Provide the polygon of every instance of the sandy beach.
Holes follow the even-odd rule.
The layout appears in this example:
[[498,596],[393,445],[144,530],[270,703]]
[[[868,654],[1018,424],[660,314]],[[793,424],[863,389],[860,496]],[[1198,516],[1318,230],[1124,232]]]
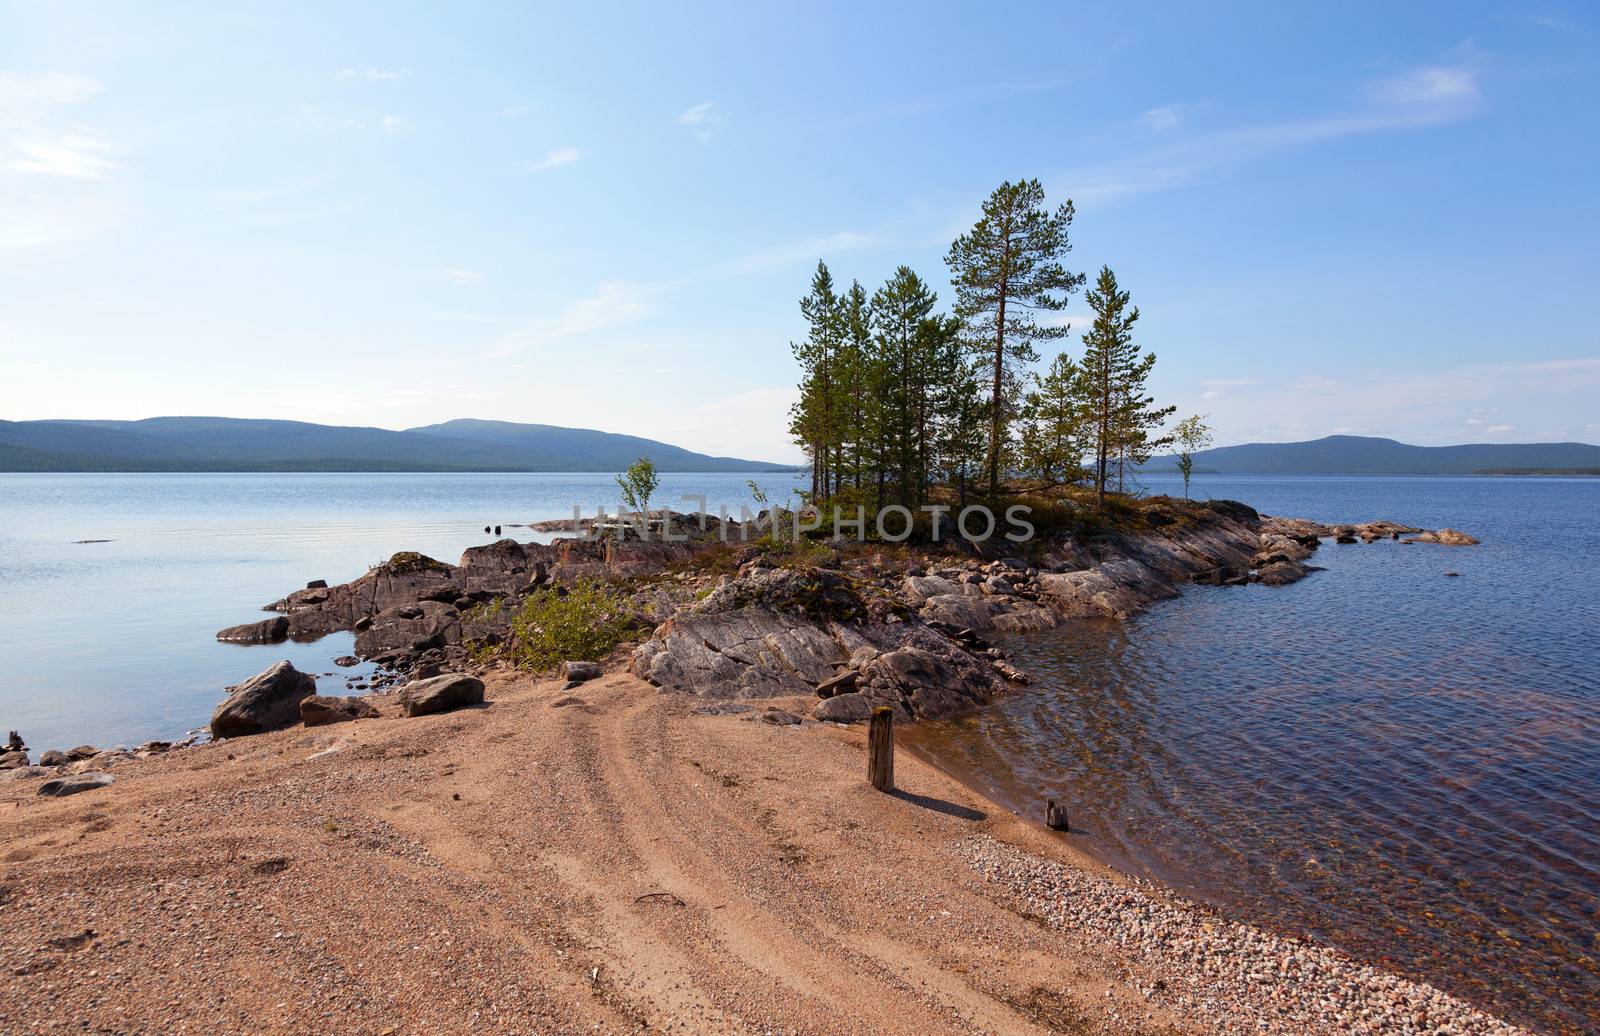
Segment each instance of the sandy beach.
[[1040,826],[1001,811],[903,750],[897,762],[897,795],[878,794],[864,780],[864,731],[828,723],[765,722],[765,704],[741,715],[696,715],[696,702],[616,672],[574,691],[524,676],[491,680],[486,707],[405,720],[379,695],[381,718],[220,742],[117,765],[115,785],[59,800],[36,795],[37,779],[0,785],[0,1027],[9,1032],[882,1032],[886,1033],[1515,1032],[1436,992],[1310,950],[1315,965],[1293,961],[1296,948],[1110,874]]

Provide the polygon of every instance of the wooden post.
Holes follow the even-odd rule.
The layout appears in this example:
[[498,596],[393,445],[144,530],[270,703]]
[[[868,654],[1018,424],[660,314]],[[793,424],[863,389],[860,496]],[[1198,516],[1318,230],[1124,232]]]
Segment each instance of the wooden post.
[[1048,799],[1046,811],[1046,826],[1051,829],[1065,832],[1070,830],[1068,814],[1065,808],[1058,805],[1054,799]]
[[869,742],[868,778],[874,788],[885,793],[894,791],[894,767],[893,710],[887,706],[874,709],[870,719]]

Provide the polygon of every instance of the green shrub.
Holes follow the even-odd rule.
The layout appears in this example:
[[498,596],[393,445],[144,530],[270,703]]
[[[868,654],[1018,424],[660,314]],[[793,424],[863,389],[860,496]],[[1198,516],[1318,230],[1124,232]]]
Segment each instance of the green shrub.
[[600,661],[631,633],[634,624],[620,598],[603,584],[586,579],[566,588],[565,595],[554,588],[540,589],[529,595],[512,618],[508,636],[492,650],[498,657],[516,667],[531,670],[550,670],[566,660]]

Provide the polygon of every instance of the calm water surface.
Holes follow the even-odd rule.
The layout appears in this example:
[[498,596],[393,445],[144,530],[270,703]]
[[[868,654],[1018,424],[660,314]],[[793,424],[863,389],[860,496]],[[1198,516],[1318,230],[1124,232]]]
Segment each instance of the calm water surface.
[[[913,730],[911,738],[946,765],[1025,815],[1040,815],[1046,795],[1070,802],[1079,844],[1121,866],[1237,909],[1259,921],[1313,936],[1420,976],[1546,1031],[1600,1032],[1600,653],[1600,480],[1198,478],[1196,495],[1244,500],[1265,511],[1341,522],[1378,518],[1465,529],[1484,541],[1480,547],[1325,544],[1313,560],[1327,569],[1290,588],[1192,587],[1127,624],[1091,622],[1007,643],[1037,683],[976,716]],[[1151,490],[1181,492],[1181,484],[1151,479]]]
[[[344,583],[400,550],[416,550],[453,564],[465,548],[496,539],[482,529],[570,516],[575,503],[591,515],[601,503],[616,508],[617,488],[610,474],[0,474],[0,731],[19,729],[34,751],[88,743],[103,746],[178,736],[206,724],[224,689],[286,657],[304,671],[340,675],[319,680],[324,693],[341,693],[344,675],[368,669],[336,670],[330,661],[353,647],[353,635],[338,633],[311,644],[231,645],[214,641],[218,628],[267,617],[258,609],[315,578]],[[687,510],[682,494],[705,495],[711,508],[751,506],[746,474],[664,474],[655,502]],[[753,476],[775,501],[789,493],[793,476],[760,474]],[[505,528],[505,534],[525,540],[537,538],[525,528]]]

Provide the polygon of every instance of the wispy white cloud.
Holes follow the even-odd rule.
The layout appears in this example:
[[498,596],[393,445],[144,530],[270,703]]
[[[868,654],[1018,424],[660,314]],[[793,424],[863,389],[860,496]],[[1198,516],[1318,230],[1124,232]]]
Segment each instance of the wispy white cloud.
[[722,127],[724,120],[722,113],[716,108],[715,102],[704,102],[681,113],[676,120],[677,124],[687,128],[692,135],[702,142],[709,141]]
[[406,132],[410,129],[410,123],[404,117],[392,114],[384,114],[380,121],[380,126],[386,133],[395,134]]
[[452,283],[463,285],[473,283],[481,280],[483,276],[481,272],[469,269],[459,268],[446,268],[439,271]]
[[1141,119],[1148,127],[1157,132],[1166,132],[1175,129],[1181,120],[1181,105],[1167,105],[1150,109],[1143,113]]
[[1499,434],[1508,433],[1514,430],[1514,426],[1503,424],[1489,426],[1486,430],[1491,434]]
[[804,262],[813,264],[819,260],[827,261],[830,257],[839,253],[867,248],[879,243],[878,236],[869,233],[845,230],[830,235],[779,245],[749,254],[736,262],[733,268],[738,272],[760,272],[785,268]]
[[544,158],[538,161],[526,163],[519,167],[525,171],[534,172],[541,172],[575,164],[585,157],[585,152],[581,149],[574,147],[564,147],[553,150]]
[[84,104],[102,92],[99,84],[90,78],[62,73],[54,73],[32,79],[0,74],[0,169],[23,175],[78,180],[106,180],[122,166],[114,158],[117,148],[100,132],[63,117],[62,110]]
[[1477,74],[1474,70],[1462,67],[1436,67],[1419,68],[1405,75],[1379,83],[1375,90],[1375,96],[1384,103],[1409,106],[1426,105],[1430,106],[1476,100],[1478,96]]
[[641,320],[655,312],[659,297],[670,284],[608,281],[600,284],[593,294],[572,301],[554,316],[536,321],[500,339],[491,349],[491,355],[502,357],[561,342]]
[[1182,137],[1161,150],[1103,164],[1071,169],[1054,178],[1064,193],[1080,203],[1113,201],[1129,196],[1184,187],[1229,168],[1281,152],[1354,136],[1427,128],[1458,121],[1474,113],[1480,94],[1477,74],[1472,68],[1431,66],[1371,85],[1367,92],[1370,102],[1350,113],[1262,124]]
[[408,73],[403,70],[396,70],[373,67],[350,67],[339,70],[337,78],[347,80],[357,79],[366,80],[393,81],[405,77]]

